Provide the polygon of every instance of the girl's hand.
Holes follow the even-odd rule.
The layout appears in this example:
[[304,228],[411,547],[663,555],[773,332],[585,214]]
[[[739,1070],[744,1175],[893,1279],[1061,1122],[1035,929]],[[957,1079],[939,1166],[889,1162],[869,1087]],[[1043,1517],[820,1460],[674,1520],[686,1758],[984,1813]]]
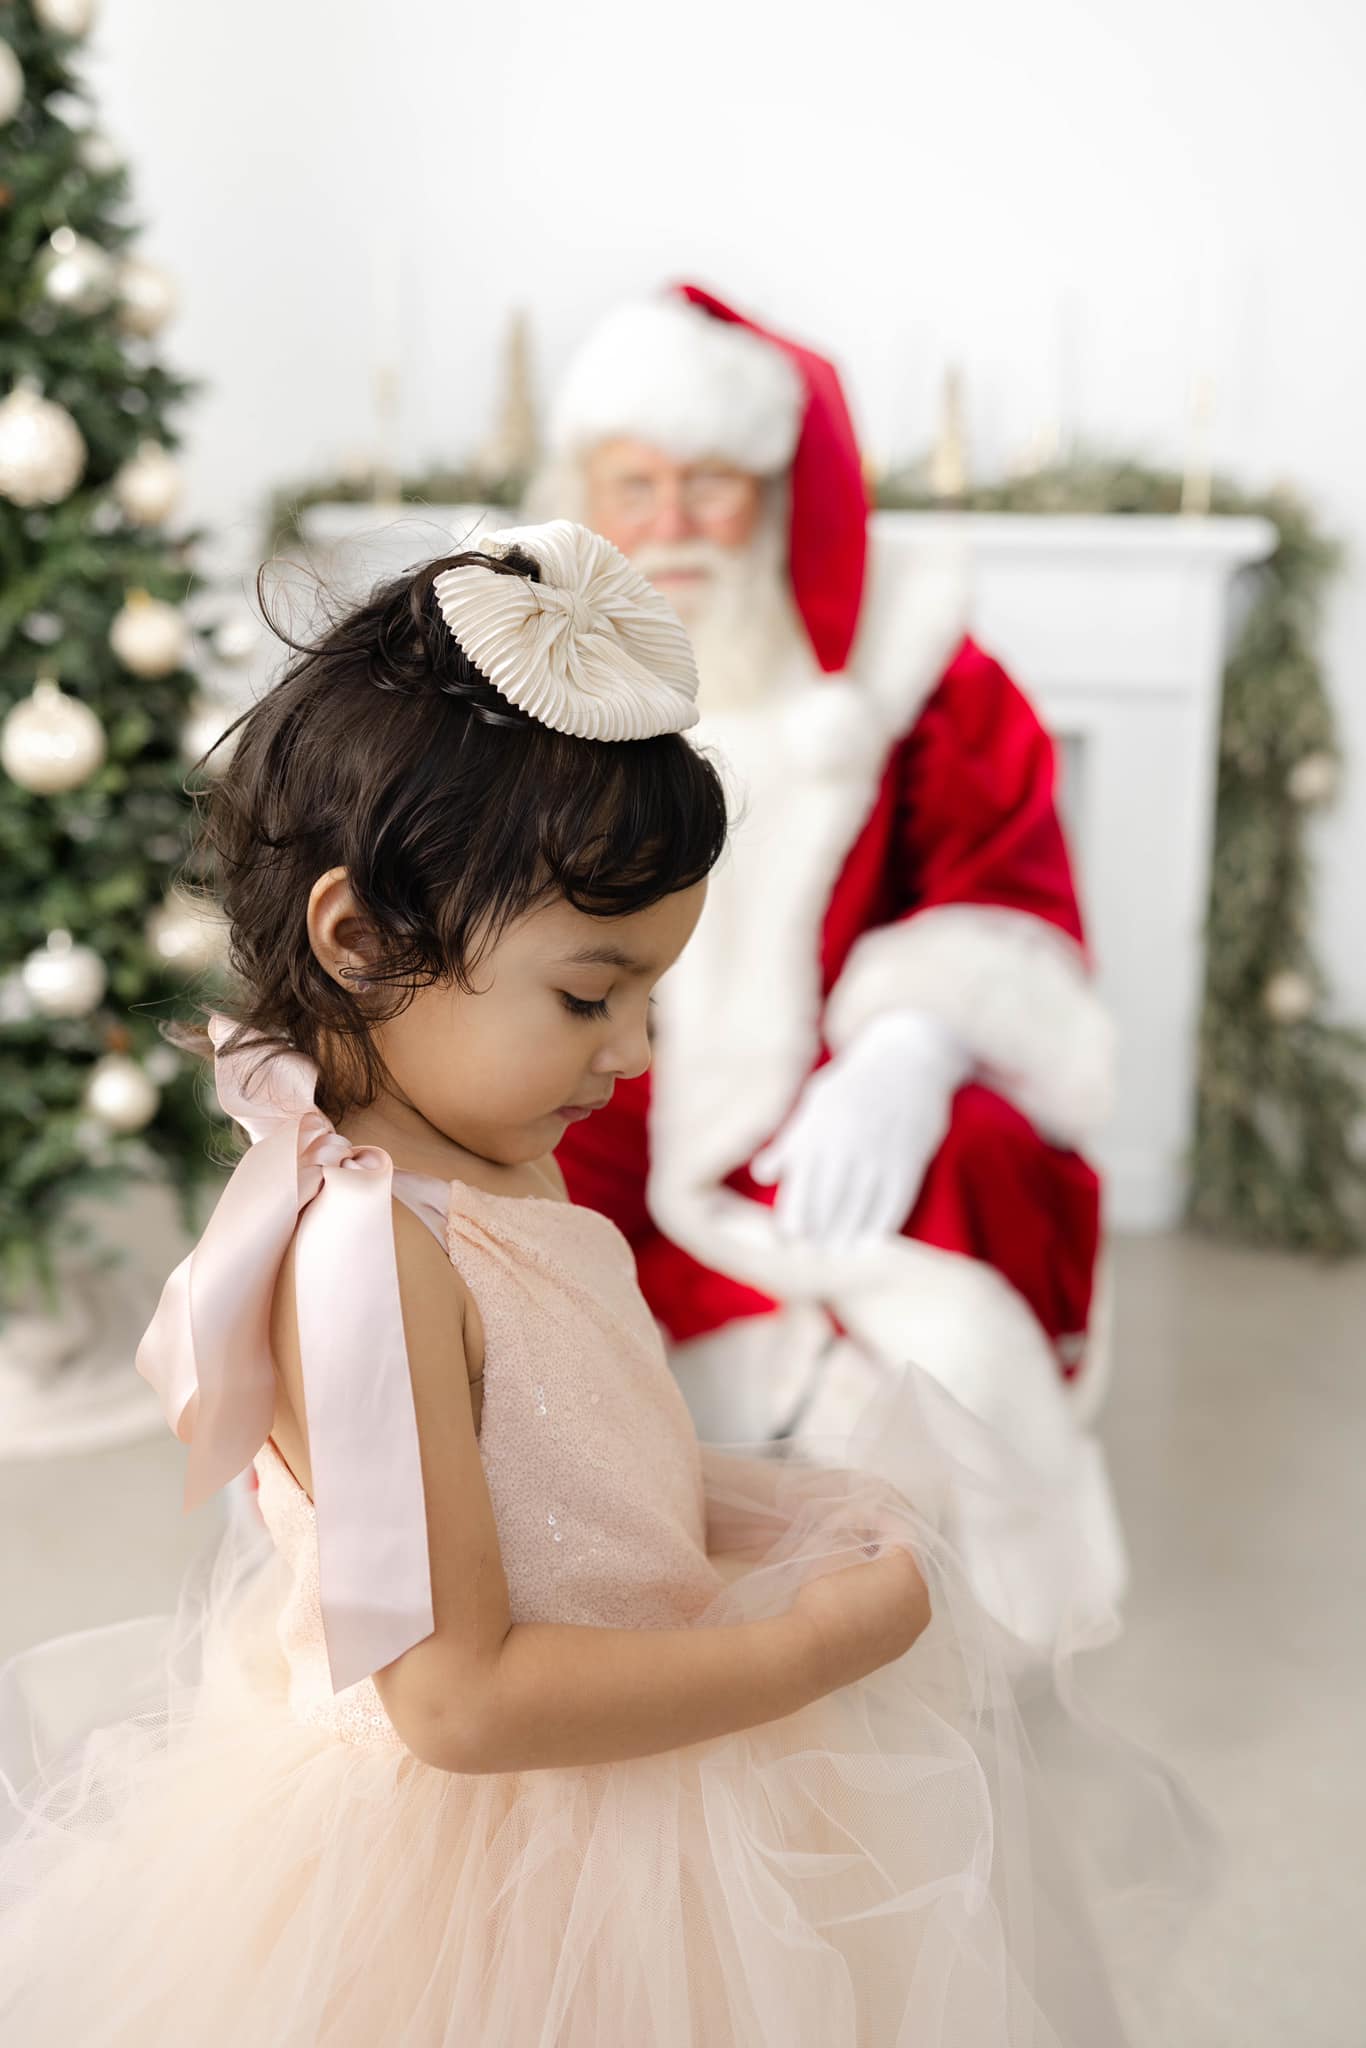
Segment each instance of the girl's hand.
[[856,1681],[905,1654],[928,1625],[931,1610],[928,1589],[917,1562],[906,1549],[891,1546],[869,1561],[833,1571],[802,1586],[791,1611],[808,1633],[818,1697]]

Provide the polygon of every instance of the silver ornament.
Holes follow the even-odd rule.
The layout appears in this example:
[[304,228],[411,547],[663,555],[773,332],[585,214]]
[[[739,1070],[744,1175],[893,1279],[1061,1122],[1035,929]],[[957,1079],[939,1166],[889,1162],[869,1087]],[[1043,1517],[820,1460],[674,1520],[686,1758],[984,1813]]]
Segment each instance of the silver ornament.
[[95,1064],[84,1094],[85,1107],[100,1123],[117,1132],[128,1134],[143,1129],[155,1114],[160,1100],[159,1091],[142,1066],[124,1054],[108,1054]]
[[1288,1025],[1303,1021],[1313,1011],[1315,1000],[1313,986],[1304,976],[1293,970],[1281,970],[1269,978],[1263,990],[1262,1004],[1269,1015],[1276,1023]]
[[156,266],[141,259],[133,258],[123,262],[118,273],[119,323],[126,332],[144,338],[156,336],[175,310],[176,292],[170,277]]
[[185,665],[189,649],[189,631],[179,609],[142,591],[133,591],[112,622],[109,635],[110,645],[121,663],[133,673],[147,679],[162,677]]
[[18,112],[24,102],[25,84],[23,71],[15,51],[8,42],[0,41],[0,127],[8,124]]
[[38,1013],[48,1018],[73,1018],[87,1016],[102,1000],[107,984],[106,966],[91,948],[74,943],[69,932],[58,928],[49,934],[46,946],[29,955],[20,969],[24,988]]
[[128,521],[141,526],[157,526],[168,518],[180,496],[182,481],[178,465],[164,448],[152,441],[145,441],[116,474],[112,485],[115,498]]
[[0,764],[15,783],[35,794],[50,795],[74,789],[86,782],[102,765],[106,751],[106,734],[96,714],[84,703],[62,692],[55,677],[42,677],[29,697],[13,707],[0,727]]
[[73,418],[63,407],[44,398],[36,386],[26,380],[18,384],[0,404],[0,494],[22,508],[58,503],[69,495],[81,479],[86,463],[86,444]]
[[115,264],[108,253],[91,239],[77,235],[68,225],[54,231],[37,265],[44,296],[50,304],[66,312],[83,317],[97,312],[108,304],[114,289]]
[[146,929],[148,943],[163,965],[179,973],[188,975],[220,967],[227,958],[227,922],[215,906],[199,902],[182,890],[173,888],[161,906],[149,918]]
[[238,734],[223,742],[222,736],[236,716],[236,712],[206,697],[195,702],[181,732],[181,749],[186,762],[191,765],[203,763],[201,772],[212,779],[222,775],[232,758]]
[[92,24],[96,11],[96,0],[34,0],[34,12],[40,24],[54,33],[74,38],[85,36]]

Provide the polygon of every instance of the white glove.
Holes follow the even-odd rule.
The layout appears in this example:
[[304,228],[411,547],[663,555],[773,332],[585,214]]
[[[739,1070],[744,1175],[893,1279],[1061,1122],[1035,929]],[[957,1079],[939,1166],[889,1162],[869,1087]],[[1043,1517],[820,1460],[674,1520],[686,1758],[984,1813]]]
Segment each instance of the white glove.
[[847,1048],[811,1077],[785,1127],[751,1165],[752,1178],[764,1185],[780,1182],[774,1215],[783,1236],[809,1240],[828,1250],[845,1250],[858,1239],[896,1235],[909,1216],[930,1163],[947,1135],[954,1093],[971,1070],[971,1060],[952,1033],[935,1018],[917,1011],[894,1011],[872,1019]]

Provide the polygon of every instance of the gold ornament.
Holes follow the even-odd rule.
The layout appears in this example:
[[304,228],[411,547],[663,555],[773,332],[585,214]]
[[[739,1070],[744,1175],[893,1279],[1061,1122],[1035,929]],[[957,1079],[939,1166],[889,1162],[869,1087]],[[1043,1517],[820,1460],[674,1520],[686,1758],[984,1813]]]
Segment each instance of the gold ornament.
[[115,654],[126,668],[147,680],[167,675],[184,666],[189,652],[189,632],[178,608],[150,596],[146,591],[134,590],[112,622],[108,639]]
[[68,496],[82,478],[86,461],[86,444],[73,418],[63,407],[44,398],[35,383],[23,379],[0,404],[0,495],[22,507],[56,504]]
[[23,988],[36,1010],[47,1018],[74,1018],[88,1015],[101,1002],[108,982],[105,966],[93,949],[75,943],[67,930],[57,929],[50,933],[45,947],[29,955],[20,969]]
[[154,441],[145,441],[114,477],[113,488],[115,499],[127,519],[140,526],[157,526],[167,519],[177,503],[182,487],[181,473],[177,464],[165,449]]
[[37,266],[44,296],[50,304],[66,312],[83,317],[97,312],[108,304],[113,292],[115,268],[113,260],[105,250],[89,238],[78,235],[67,225],[53,232]]
[[97,716],[87,705],[62,692],[55,677],[45,676],[38,680],[31,695],[14,706],[0,728],[0,763],[13,781],[34,794],[50,795],[74,789],[86,782],[102,766],[106,750],[105,732]]
[[145,1127],[155,1115],[160,1099],[160,1092],[139,1063],[123,1053],[109,1053],[95,1064],[84,1094],[85,1108],[102,1124],[119,1133],[131,1134]]
[[124,261],[118,272],[119,325],[127,332],[142,338],[151,338],[157,334],[174,312],[176,304],[175,288],[169,276],[156,266],[141,259],[134,258]]
[[1312,1013],[1315,999],[1313,987],[1304,976],[1293,970],[1281,970],[1269,978],[1263,990],[1263,1007],[1276,1023],[1287,1025],[1302,1021]]
[[955,366],[945,371],[939,429],[929,460],[928,480],[931,493],[937,498],[951,500],[962,499],[968,487],[968,473],[965,416],[962,372]]
[[96,12],[96,0],[34,0],[34,12],[40,24],[51,32],[73,38],[83,37],[89,30]]
[[159,909],[149,918],[145,932],[149,944],[163,965],[176,972],[187,975],[220,968],[226,963],[228,926],[221,912],[213,905],[200,902],[179,888],[172,889]]
[[526,315],[518,311],[510,321],[504,345],[501,370],[501,388],[494,429],[474,462],[477,474],[495,484],[526,477],[534,466],[539,451]]
[[24,74],[16,53],[8,42],[0,41],[0,126],[7,125],[19,111],[24,101],[25,91]]

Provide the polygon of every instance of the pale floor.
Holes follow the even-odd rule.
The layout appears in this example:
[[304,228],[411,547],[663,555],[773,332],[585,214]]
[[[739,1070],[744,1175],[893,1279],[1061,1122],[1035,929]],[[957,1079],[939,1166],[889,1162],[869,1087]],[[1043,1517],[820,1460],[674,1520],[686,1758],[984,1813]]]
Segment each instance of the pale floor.
[[[1147,1990],[1143,2048],[1361,2048],[1366,2042],[1366,1712],[1366,1545],[1362,1472],[1366,1459],[1366,1266],[1331,1269],[1172,1239],[1128,1240],[1117,1247],[1117,1369],[1102,1427],[1134,1561],[1126,1634],[1088,1666],[1088,1690],[1114,1720],[1180,1766],[1224,1835],[1227,1870],[1217,1900],[1194,1920],[1172,1978]],[[184,1563],[215,1529],[213,1506],[184,1521],[178,1512],[182,1454],[169,1438],[62,1464],[0,1466],[0,1656],[40,1636],[169,1605]]]

